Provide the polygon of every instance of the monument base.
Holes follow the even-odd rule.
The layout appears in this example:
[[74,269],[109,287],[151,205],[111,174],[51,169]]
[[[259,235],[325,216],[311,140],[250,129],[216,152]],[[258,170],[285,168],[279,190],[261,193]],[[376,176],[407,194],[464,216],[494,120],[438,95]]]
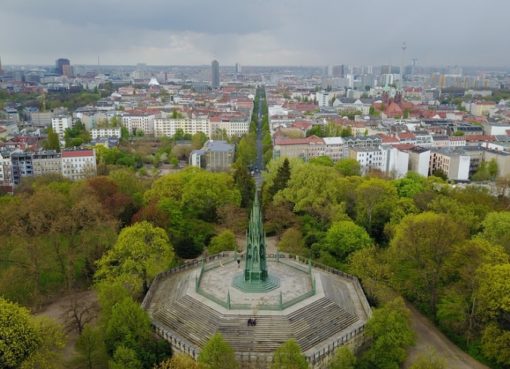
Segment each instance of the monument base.
[[233,278],[232,286],[241,291],[247,293],[263,293],[271,291],[279,287],[280,286],[280,282],[279,278],[273,275],[269,274],[265,280],[246,281],[244,277],[244,273],[240,273]]

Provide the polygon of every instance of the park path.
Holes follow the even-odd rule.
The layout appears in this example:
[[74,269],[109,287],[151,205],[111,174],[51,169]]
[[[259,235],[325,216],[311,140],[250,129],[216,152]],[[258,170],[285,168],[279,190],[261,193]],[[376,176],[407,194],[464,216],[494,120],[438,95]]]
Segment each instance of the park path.
[[[97,302],[97,296],[94,290],[89,290],[85,291],[80,291],[62,296],[35,313],[36,316],[44,316],[55,320],[65,326],[66,322],[65,315],[66,311],[73,300],[77,300],[84,305]],[[74,331],[66,332],[66,344],[61,352],[61,356],[64,362],[68,362],[76,356],[75,344],[79,336],[78,332]]]
[[419,355],[425,353],[431,349],[446,360],[446,369],[490,369],[476,360],[463,351],[452,342],[442,333],[435,327],[433,323],[422,314],[413,306],[408,304],[411,314],[411,323],[416,335],[416,344],[409,350],[407,359],[404,364],[403,368],[409,368]]

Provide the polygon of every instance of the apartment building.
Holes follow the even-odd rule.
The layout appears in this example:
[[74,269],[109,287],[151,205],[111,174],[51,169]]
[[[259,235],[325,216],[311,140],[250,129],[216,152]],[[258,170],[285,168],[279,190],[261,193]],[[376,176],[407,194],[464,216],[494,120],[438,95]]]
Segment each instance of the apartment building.
[[286,157],[290,158],[297,157],[304,159],[306,161],[312,158],[325,155],[326,151],[326,145],[323,139],[314,135],[309,137],[292,139],[288,138],[277,138],[274,140],[273,153],[274,158],[282,157]]
[[91,137],[94,141],[95,140],[99,138],[115,138],[120,139],[121,137],[121,130],[120,126],[115,128],[95,128],[91,130]]
[[135,134],[140,131],[147,135],[154,134],[155,126],[155,115],[151,113],[145,112],[141,112],[133,111],[122,117],[122,123],[124,127],[126,127],[130,134]]
[[469,180],[470,168],[470,161],[471,159],[469,155],[465,150],[459,149],[432,149],[431,151],[429,169],[429,174],[432,174],[435,170],[440,170],[445,173],[450,180],[459,181],[465,181]]
[[32,159],[33,171],[33,175],[37,176],[49,174],[61,174],[62,170],[61,165],[61,155],[55,151],[42,151],[33,153]]
[[61,115],[57,115],[59,116],[56,116],[51,119],[51,123],[53,131],[58,134],[61,139],[64,137],[65,130],[73,127],[73,121],[71,116]]
[[96,163],[96,156],[94,150],[86,150],[80,149],[78,150],[66,150],[61,152],[62,164],[62,175],[66,178],[73,180],[80,180],[91,176],[95,176],[97,172]]
[[209,118],[206,116],[198,116],[200,117],[168,118],[158,118],[154,120],[154,133],[156,137],[161,137],[165,136],[169,137],[174,136],[179,129],[186,133],[190,134],[194,134],[198,132],[204,132],[207,136],[211,136],[211,126]]

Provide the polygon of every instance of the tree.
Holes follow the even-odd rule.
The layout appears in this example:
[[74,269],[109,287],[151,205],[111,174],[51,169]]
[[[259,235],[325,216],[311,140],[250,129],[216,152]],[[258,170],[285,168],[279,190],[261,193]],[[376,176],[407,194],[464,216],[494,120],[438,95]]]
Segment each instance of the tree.
[[44,317],[38,317],[33,319],[40,338],[41,336],[41,342],[37,350],[30,355],[23,363],[20,367],[20,369],[57,369],[61,368],[61,358],[60,351],[64,348],[66,340],[61,325],[51,319]]
[[372,178],[358,185],[356,192],[356,218],[357,222],[365,227],[370,235],[376,239],[376,241],[381,239],[383,234],[384,224],[390,219],[392,211],[397,201],[397,193],[395,188],[391,182],[376,178]]
[[493,319],[497,319],[510,321],[510,263],[495,265],[485,265],[478,270],[477,277],[479,281],[479,286],[477,291],[478,307],[479,312],[482,313],[486,320]]
[[217,221],[217,209],[227,204],[233,204],[239,206],[241,201],[241,196],[238,189],[235,187],[233,179],[229,174],[223,173],[213,173],[202,170],[194,172],[189,181],[183,189],[181,206],[190,215],[206,221]]
[[60,143],[58,134],[54,131],[52,127],[49,127],[47,133],[48,137],[44,144],[44,148],[47,150],[54,150],[58,152],[60,152]]
[[96,278],[101,279],[114,279],[127,274],[136,278],[143,287],[144,294],[148,289],[150,281],[160,272],[169,268],[174,257],[173,248],[169,241],[168,236],[163,229],[156,227],[145,221],[142,221],[122,230],[115,245],[98,262],[98,269],[96,273]]
[[373,243],[365,229],[355,224],[353,221],[348,220],[346,221],[341,221],[333,223],[326,233],[325,246],[326,251],[339,260],[343,261],[353,252],[368,247]]
[[250,167],[254,165],[256,160],[256,135],[253,133],[246,133],[241,139],[237,147],[236,156],[236,162],[242,166],[246,167]]
[[39,333],[30,315],[28,310],[14,303],[12,303],[0,297],[0,367],[5,368],[17,368],[31,355],[40,347],[42,338]]
[[337,185],[339,177],[336,172],[327,167],[311,164],[296,167],[289,181],[287,188],[278,192],[275,198],[275,204],[277,205],[284,201],[288,201],[293,203],[293,211],[298,212],[305,211],[322,219],[330,219],[333,207],[338,204],[339,200],[340,192],[339,186]]
[[414,362],[410,368],[411,369],[446,369],[446,362],[444,358],[439,356],[435,351],[430,351],[420,355]]
[[100,328],[94,328],[89,325],[86,325],[80,335],[75,346],[78,356],[73,363],[75,368],[90,369],[100,369],[107,368],[107,355],[103,337]]
[[232,347],[225,341],[221,333],[217,333],[212,336],[204,346],[201,351],[198,358],[198,363],[205,369],[239,369],[239,364],[235,357],[235,353]]
[[397,298],[385,304],[382,308],[375,309],[372,316],[368,322],[365,331],[368,338],[372,340],[372,344],[362,357],[361,362],[370,368],[393,369],[398,369],[401,363],[405,360],[407,353],[407,348],[414,343],[414,335],[410,325],[410,311],[406,308],[402,298]]
[[491,265],[505,264],[509,262],[509,256],[501,246],[492,244],[484,239],[478,237],[458,244],[448,261],[448,268],[454,272],[449,279],[449,285],[442,291],[438,306],[436,316],[440,325],[450,331],[460,336],[464,336],[467,342],[478,336],[480,331],[480,324],[487,319],[487,309],[477,309],[480,305],[479,297],[477,296],[481,281],[485,277],[485,273],[480,273],[480,268],[486,268]]
[[251,206],[256,188],[255,187],[255,182],[249,172],[247,168],[238,164],[234,164],[235,168],[233,176],[235,184],[241,195],[241,201],[240,205],[244,208],[250,208]]
[[284,252],[298,255],[307,257],[308,251],[305,246],[303,236],[300,230],[294,227],[288,229],[284,232],[278,245],[278,250]]
[[139,348],[144,341],[150,338],[151,332],[151,326],[149,318],[144,310],[133,300],[129,297],[126,297],[113,306],[108,320],[104,329],[104,337],[107,350],[110,354],[114,353],[118,347],[123,346],[135,350]]
[[279,167],[277,172],[269,191],[270,198],[273,198],[276,193],[286,188],[288,183],[290,179],[291,173],[289,159],[285,158],[281,166]]
[[8,369],[11,368],[19,368],[26,369],[33,368],[50,369],[55,368],[59,361],[56,354],[57,351],[64,347],[65,340],[61,327],[54,322],[46,318],[35,318],[30,315],[28,310],[14,303],[8,301],[0,297],[0,367]]
[[361,172],[361,168],[359,163],[357,160],[349,158],[344,158],[340,160],[335,164],[335,168],[341,175],[346,176],[359,176]]
[[317,156],[319,157],[315,157],[309,160],[309,163],[313,164],[320,165],[328,167],[333,167],[334,163],[332,159],[328,156]]
[[510,212],[506,211],[502,211],[500,212],[494,212],[488,213],[485,219],[482,224],[483,230],[481,234],[481,237],[493,243],[498,244],[504,247],[510,255]]
[[408,172],[405,177],[394,181],[394,184],[400,197],[407,197],[412,198],[425,190],[427,185],[426,178],[421,176],[414,172]]
[[300,347],[297,342],[293,338],[283,343],[274,353],[271,369],[306,369],[309,367],[305,357],[302,352]]
[[440,288],[448,278],[452,271],[448,266],[448,261],[455,249],[454,245],[460,242],[465,238],[465,234],[461,228],[446,215],[428,212],[415,215],[410,215],[404,218],[397,228],[395,236],[391,243],[391,250],[393,257],[393,268],[397,285],[409,297],[423,303],[427,303],[431,312],[435,314]]
[[202,148],[207,140],[208,139],[206,134],[202,132],[197,132],[192,136],[191,141],[192,149],[196,150]]
[[138,358],[135,351],[129,348],[123,346],[119,346],[115,351],[113,356],[113,360],[110,360],[109,369],[141,369],[143,368],[142,364]]
[[502,329],[495,323],[490,323],[485,329],[483,333],[482,340],[482,351],[485,355],[503,366],[508,364],[510,361],[510,330],[506,330]]
[[237,245],[236,238],[233,232],[229,230],[224,230],[219,234],[211,239],[208,249],[209,254],[215,254],[219,253],[223,251],[232,251],[237,250]]
[[158,365],[155,369],[200,369],[199,365],[191,356],[184,354],[180,353],[173,355],[171,359],[164,361]]
[[342,346],[336,350],[335,354],[328,367],[330,369],[355,369],[356,365],[356,358],[350,349],[346,346]]
[[448,175],[441,169],[437,169],[433,170],[431,175],[435,177],[441,178],[442,179],[446,181],[448,180]]

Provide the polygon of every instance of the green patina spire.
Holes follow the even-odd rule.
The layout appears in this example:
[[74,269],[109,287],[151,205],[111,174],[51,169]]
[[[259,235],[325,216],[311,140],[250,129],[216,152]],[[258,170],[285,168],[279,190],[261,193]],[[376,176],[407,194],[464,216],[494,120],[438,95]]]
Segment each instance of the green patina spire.
[[266,250],[265,237],[263,229],[263,223],[258,194],[256,194],[253,206],[251,212],[249,227],[247,235],[247,247],[245,256],[244,281],[265,281],[268,276],[266,256]]
[[266,248],[265,235],[263,229],[263,221],[258,192],[257,192],[253,203],[247,235],[247,245],[245,255],[245,263],[243,273],[236,276],[233,281],[233,286],[245,292],[266,292],[279,286],[279,280],[275,276],[271,276],[268,272],[266,254]]

